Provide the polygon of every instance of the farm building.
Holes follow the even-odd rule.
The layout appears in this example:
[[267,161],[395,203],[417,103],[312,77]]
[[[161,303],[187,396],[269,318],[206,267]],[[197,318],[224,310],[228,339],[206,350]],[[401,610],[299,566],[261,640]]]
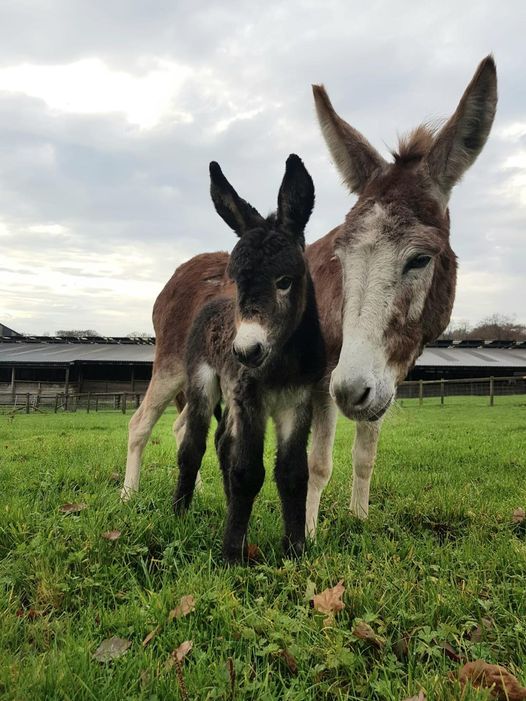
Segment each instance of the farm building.
[[[126,392],[143,396],[149,382],[154,354],[155,338],[45,337],[29,337],[17,335],[0,338],[0,395],[43,392],[47,394],[61,392],[73,394]],[[499,377],[522,378],[526,375],[526,342],[500,341],[455,341],[441,340],[425,348],[407,380],[428,380]]]

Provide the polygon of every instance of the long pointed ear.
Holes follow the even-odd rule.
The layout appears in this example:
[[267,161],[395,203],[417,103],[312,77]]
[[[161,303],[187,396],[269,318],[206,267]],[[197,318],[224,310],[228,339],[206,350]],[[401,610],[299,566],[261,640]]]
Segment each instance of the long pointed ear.
[[294,154],[290,154],[286,162],[286,168],[283,180],[278,195],[277,227],[286,231],[294,236],[303,248],[305,244],[304,237],[304,230],[312,212],[315,198],[314,185],[311,177],[300,158]]
[[465,172],[474,162],[485,145],[493,123],[497,102],[497,81],[496,66],[493,58],[490,54],[479,65],[473,78],[464,93],[455,112],[438,133],[427,157],[430,173],[438,184],[443,194],[449,196],[452,188],[461,178]]
[[231,228],[241,237],[246,231],[255,227],[264,224],[264,220],[254,207],[244,200],[240,198],[234,189],[223,174],[219,165],[217,162],[211,162],[209,167],[211,183],[210,190],[211,197],[217,212],[230,228]]
[[363,135],[338,116],[334,109],[323,85],[312,85],[318,119],[323,135],[336,166],[351,192],[359,194],[373,174],[388,164],[366,139]]

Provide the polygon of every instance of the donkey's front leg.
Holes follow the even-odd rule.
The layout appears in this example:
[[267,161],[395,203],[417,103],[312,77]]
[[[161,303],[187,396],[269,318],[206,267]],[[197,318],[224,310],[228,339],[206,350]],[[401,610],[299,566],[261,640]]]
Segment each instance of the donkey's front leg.
[[247,529],[254,501],[263,484],[265,474],[263,460],[265,415],[259,407],[251,407],[246,404],[231,410],[236,413],[233,417],[235,439],[231,449],[231,459],[228,486],[226,490],[229,497],[227,519],[223,544],[223,555],[227,562],[234,563],[247,558]]
[[330,479],[333,465],[332,452],[337,420],[337,408],[327,391],[323,389],[315,392],[313,396],[313,408],[311,448],[308,456],[309,476],[306,512],[306,535],[315,538],[320,500],[322,492]]
[[370,422],[356,422],[356,434],[352,450],[353,464],[353,480],[350,507],[351,512],[360,519],[366,519],[368,515],[370,484],[375,460],[378,441],[382,420]]
[[287,409],[275,415],[278,443],[278,447],[275,470],[275,477],[281,500],[285,530],[283,546],[285,554],[291,556],[300,556],[304,550],[305,539],[306,504],[309,475],[307,456],[307,444],[312,414],[312,407],[310,401]]

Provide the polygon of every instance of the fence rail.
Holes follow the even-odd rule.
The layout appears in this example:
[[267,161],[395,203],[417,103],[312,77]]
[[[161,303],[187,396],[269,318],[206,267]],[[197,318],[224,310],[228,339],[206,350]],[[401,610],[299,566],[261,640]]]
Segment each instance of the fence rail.
[[[446,405],[451,398],[476,397],[483,399],[488,406],[494,406],[497,397],[516,395],[526,395],[526,376],[514,376],[510,377],[497,377],[406,381],[399,386],[397,392],[397,399],[403,404],[404,400],[418,400],[419,407],[434,400],[442,406]],[[139,407],[145,394],[133,392],[97,393],[92,392],[84,393],[4,392],[0,394],[0,410],[25,413],[50,411],[56,413],[60,411],[74,412],[84,409],[87,413],[102,411],[120,411],[124,414]]]

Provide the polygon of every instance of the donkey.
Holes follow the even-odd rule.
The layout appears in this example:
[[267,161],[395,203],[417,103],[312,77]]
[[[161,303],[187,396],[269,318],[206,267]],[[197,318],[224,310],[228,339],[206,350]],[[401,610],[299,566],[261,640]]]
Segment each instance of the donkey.
[[246,557],[246,532],[254,500],[264,481],[263,446],[267,416],[275,421],[278,444],[275,475],[282,506],[285,529],[284,546],[286,555],[300,555],[304,547],[306,502],[308,479],[307,444],[312,412],[312,389],[325,372],[324,343],[319,323],[313,286],[304,256],[304,230],[314,206],[314,188],[312,180],[300,158],[293,154],[287,159],[285,175],[279,191],[277,213],[264,218],[235,192],[216,162],[210,164],[211,196],[217,212],[240,238],[231,254],[227,271],[235,286],[235,297],[214,299],[205,305],[196,317],[187,339],[185,365],[187,404],[182,438],[178,454],[179,476],[174,498],[175,512],[185,510],[191,502],[197,475],[205,449],[211,416],[220,398],[224,398],[225,408],[216,433],[216,444],[228,506],[223,552],[226,561],[235,562]]
[[[437,338],[447,326],[454,301],[457,263],[449,241],[450,225],[448,203],[452,189],[480,154],[490,133],[497,105],[497,80],[495,62],[490,55],[481,62],[451,118],[437,131],[422,125],[401,141],[393,162],[387,162],[360,133],[337,115],[323,86],[313,86],[317,115],[330,153],[348,189],[359,197],[343,223],[305,249],[313,281],[327,356],[327,371],[314,393],[307,507],[307,530],[315,534],[321,493],[331,477],[336,415],[335,401],[345,416],[356,421],[356,433],[353,447],[353,478],[350,511],[362,520],[368,516],[370,484],[382,418],[392,401],[398,384],[405,378],[425,344]],[[138,486],[141,456],[153,426],[170,401],[183,390],[185,378],[183,351],[192,319],[209,299],[233,295],[233,287],[226,273],[229,258],[226,252],[199,255],[179,267],[158,297],[153,314],[156,337],[156,354],[151,382],[143,402],[130,422],[127,466],[123,494],[126,499]],[[185,410],[173,428],[177,439],[184,425]]]

